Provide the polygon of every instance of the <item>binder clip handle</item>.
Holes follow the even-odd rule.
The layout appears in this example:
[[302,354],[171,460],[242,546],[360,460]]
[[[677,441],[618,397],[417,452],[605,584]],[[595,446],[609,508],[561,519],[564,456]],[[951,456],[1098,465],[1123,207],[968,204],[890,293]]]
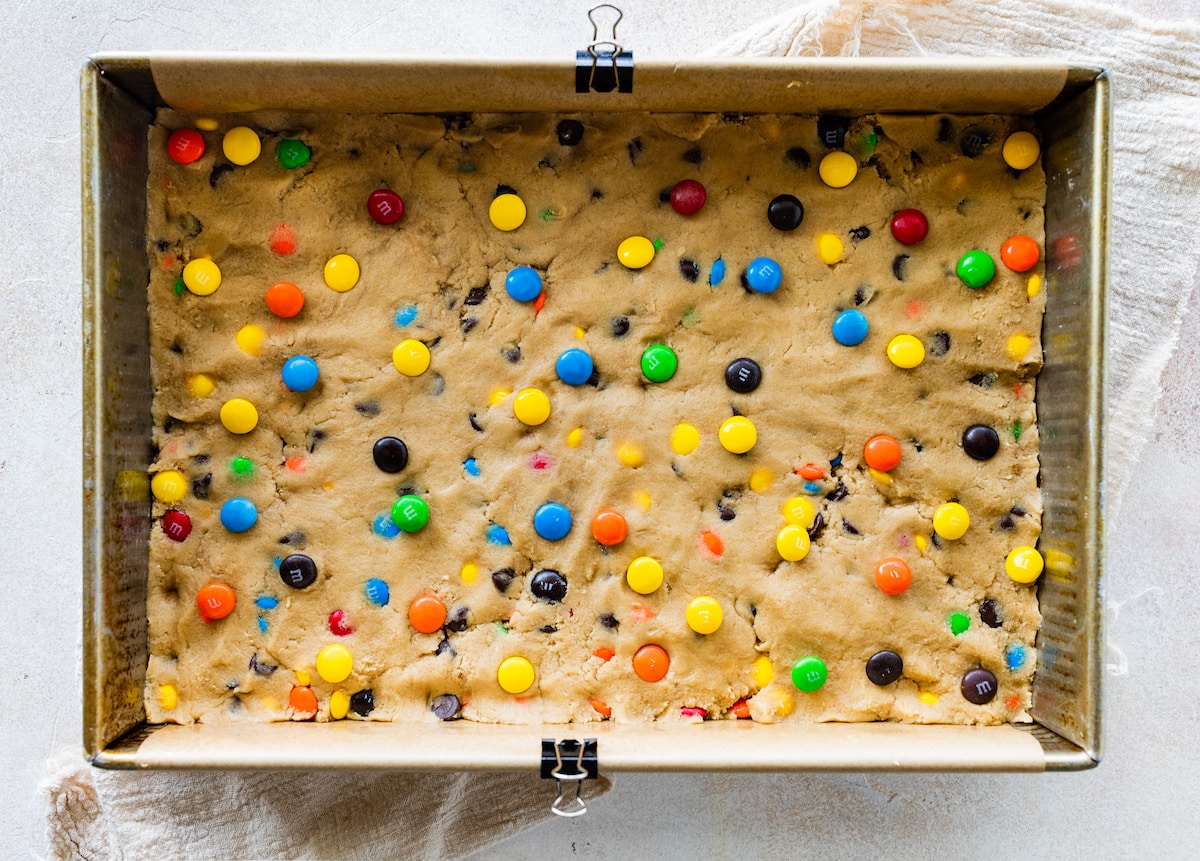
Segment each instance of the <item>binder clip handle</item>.
[[[599,92],[632,92],[633,64],[632,52],[625,50],[617,40],[617,26],[623,17],[622,11],[614,5],[605,3],[592,7],[587,13],[593,27],[592,40],[583,51],[576,51],[576,93]],[[610,26],[611,34],[606,38],[600,38],[600,26],[594,14],[600,9],[612,9],[617,16]]]

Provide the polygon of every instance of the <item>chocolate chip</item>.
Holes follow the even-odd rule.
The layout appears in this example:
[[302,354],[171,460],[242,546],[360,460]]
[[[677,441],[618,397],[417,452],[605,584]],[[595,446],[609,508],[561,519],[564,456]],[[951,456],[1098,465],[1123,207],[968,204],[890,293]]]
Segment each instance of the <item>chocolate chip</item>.
[[1013,506],[1010,510],[1011,514],[1018,517],[1023,517],[1026,515],[1026,511],[1023,507],[1019,506]]
[[1005,514],[1007,515],[1002,516],[999,522],[999,529],[1006,531],[1016,531],[1016,525],[1011,515]]
[[604,195],[601,189],[596,188],[591,191],[591,200],[597,200],[603,198]]
[[815,516],[812,524],[808,527],[807,532],[811,541],[815,542],[823,533],[826,527],[826,522],[822,512],[817,512]]
[[309,454],[314,453],[319,446],[327,437],[326,433],[318,429],[314,429],[309,432],[307,436]]
[[599,619],[600,624],[606,628],[614,630],[619,627],[619,622],[613,613],[605,613],[600,616]]
[[906,277],[907,262],[911,258],[906,254],[899,254],[893,258],[891,269],[893,274],[896,279],[903,282]]
[[387,436],[379,439],[375,442],[372,451],[373,458],[376,465],[382,471],[393,474],[403,471],[408,464],[409,454],[406,444],[397,437]]
[[865,225],[849,230],[849,234],[853,243],[858,243],[870,237],[871,233],[870,228]]
[[355,410],[361,414],[373,417],[379,415],[381,409],[380,404],[376,401],[366,401],[355,404]]
[[985,669],[975,668],[966,673],[962,680],[960,688],[965,699],[974,704],[979,705],[988,704],[997,694],[997,680],[994,674]]
[[170,242],[165,239],[160,239],[156,241],[156,247],[159,252],[163,252],[167,251],[170,247]]
[[999,604],[993,599],[988,598],[981,602],[979,609],[979,615],[982,622],[991,628],[1000,628],[1003,623],[1002,613]]
[[682,160],[691,164],[700,164],[703,160],[703,151],[698,147],[693,147],[682,154]]
[[844,145],[845,136],[849,127],[849,120],[843,117],[833,116],[820,116],[817,123],[817,130],[820,141],[827,149],[841,149]]
[[848,491],[842,479],[839,478],[835,489],[826,495],[825,498],[830,501],[839,501],[848,495]]
[[600,380],[599,369],[594,366],[592,372],[584,383],[587,385],[594,388],[598,387]]
[[279,669],[277,665],[264,664],[259,661],[256,653],[251,656],[249,663],[249,669],[259,675],[265,676],[269,676]]
[[876,653],[866,662],[866,675],[873,684],[880,686],[885,686],[896,681],[903,675],[903,660],[898,654],[892,651],[884,650]]
[[972,125],[965,130],[960,138],[960,147],[963,154],[969,158],[973,159],[981,155],[992,144],[992,135],[989,129],[981,125]]
[[955,139],[955,132],[954,125],[948,117],[940,117],[938,122],[937,141],[941,143],[949,143]]
[[511,186],[504,184],[497,185],[494,195],[494,198],[506,194],[511,194],[516,195],[517,193],[516,189]]
[[223,162],[216,162],[212,168],[208,180],[211,188],[215,189],[222,178],[233,171],[233,165]]
[[464,606],[459,606],[449,616],[445,624],[446,629],[457,634],[464,631],[468,628],[468,608]]
[[696,283],[700,275],[700,269],[697,263],[691,259],[683,258],[679,262],[679,269],[683,278],[690,283]]
[[636,165],[638,157],[644,148],[640,138],[634,138],[627,144],[627,150],[632,164]]
[[483,432],[483,427],[478,423],[477,414],[473,412],[469,414],[469,422],[472,428],[477,432]]
[[760,366],[751,359],[742,357],[730,362],[725,371],[724,378],[727,386],[733,391],[744,394],[752,392],[758,388],[762,379],[762,372]]
[[478,319],[471,316],[467,316],[462,319],[460,327],[462,334],[466,335],[478,325]]
[[964,452],[973,459],[982,461],[989,460],[998,452],[1000,441],[998,433],[991,427],[983,424],[976,424],[967,428],[962,435],[962,444]]
[[619,316],[612,318],[610,325],[612,335],[617,338],[623,337],[630,331],[630,322],[628,318],[624,316]]
[[447,655],[450,657],[454,657],[458,654],[447,637],[439,642],[435,650],[435,656]]
[[860,531],[849,521],[843,518],[842,522],[842,526],[845,532],[852,535],[859,535]]
[[317,579],[317,567],[311,558],[302,554],[292,554],[283,559],[280,564],[279,573],[281,580],[287,585],[296,589],[305,589],[312,585]]
[[505,593],[511,584],[515,577],[515,572],[513,568],[509,567],[505,567],[492,572],[491,578],[496,589],[501,593]]
[[372,689],[365,689],[356,692],[350,696],[350,709],[360,716],[365,717],[369,715],[375,708],[375,699]]
[[867,299],[866,293],[864,287],[860,286],[856,288],[853,298],[855,306],[861,306]]
[[942,331],[937,331],[931,337],[931,342],[929,348],[929,354],[933,357],[942,357],[948,354],[951,343],[951,339],[949,333]]
[[787,150],[784,158],[798,168],[804,170],[808,169],[811,164],[811,156],[803,147],[794,147]]
[[209,497],[212,479],[212,473],[207,473],[192,480],[192,495],[198,499],[207,500]]
[[734,520],[736,518],[736,514],[735,510],[720,503],[718,503],[719,516],[722,521],[727,522]]
[[671,189],[662,189],[659,194],[659,199],[660,203],[669,203],[671,198]]
[[300,530],[295,530],[281,537],[278,543],[299,548],[302,548],[306,542],[306,534]]
[[205,454],[196,455],[193,459],[196,465],[204,465],[208,463],[211,459],[210,455]]
[[435,716],[444,721],[452,720],[458,717],[461,707],[460,699],[456,695],[450,694],[443,694],[436,697],[431,701],[430,710]]
[[566,578],[559,571],[547,569],[537,572],[530,581],[530,591],[535,598],[555,603],[561,602],[566,597],[568,585]]
[[557,627],[553,625],[547,624],[539,628],[540,632],[549,634],[550,633],[554,633],[557,631]]
[[478,305],[482,303],[487,296],[489,291],[489,286],[472,287],[464,301],[464,305]]
[[996,374],[986,373],[980,373],[968,378],[970,383],[982,388],[991,388],[995,383],[997,379]]
[[434,397],[440,396],[445,390],[445,377],[439,373],[434,373],[429,383],[428,390],[430,395]]
[[522,354],[520,345],[510,344],[501,348],[501,353],[506,360],[511,364],[516,364],[521,360]]

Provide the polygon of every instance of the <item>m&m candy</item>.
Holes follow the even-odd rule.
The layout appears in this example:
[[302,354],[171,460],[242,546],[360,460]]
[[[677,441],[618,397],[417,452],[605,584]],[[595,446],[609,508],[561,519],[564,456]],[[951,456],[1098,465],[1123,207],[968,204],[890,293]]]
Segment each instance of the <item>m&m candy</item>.
[[413,600],[409,606],[408,617],[411,625],[417,632],[428,634],[436,632],[445,624],[447,616],[446,606],[439,597],[432,595],[424,595]]
[[663,584],[664,574],[661,564],[652,557],[642,556],[636,558],[629,563],[626,573],[626,578],[630,587],[636,592],[644,595],[653,593]]
[[866,666],[866,674],[870,682],[878,686],[885,686],[898,680],[903,674],[903,661],[900,655],[893,651],[885,650],[874,653],[868,660]]
[[832,266],[842,260],[845,248],[844,244],[840,237],[830,232],[823,232],[816,237],[816,248],[818,258],[827,265]]
[[306,685],[298,685],[292,687],[289,693],[288,703],[292,710],[294,719],[305,720],[314,717],[318,709],[318,701],[315,693]]
[[925,359],[925,348],[921,341],[914,336],[907,334],[901,334],[895,336],[890,340],[886,351],[888,357],[892,364],[899,368],[906,369],[912,369],[918,367]]
[[240,435],[250,433],[258,424],[258,413],[253,404],[243,398],[233,398],[223,404],[220,410],[220,419],[223,425],[229,432]]
[[359,265],[356,259],[348,254],[340,253],[331,257],[326,263],[323,270],[323,278],[328,287],[336,292],[343,293],[352,289],[358,282],[361,274]]
[[573,119],[562,119],[556,126],[556,136],[560,144],[564,146],[574,147],[582,141],[585,133],[585,128],[581,121]]
[[739,358],[731,362],[726,368],[724,377],[726,385],[733,391],[743,394],[753,392],[760,385],[762,378],[761,367],[754,360],[747,358]]
[[524,693],[532,687],[536,679],[536,673],[532,664],[527,658],[520,656],[510,656],[502,661],[497,670],[497,682],[505,692],[516,695]]
[[657,644],[647,644],[639,648],[635,653],[632,661],[635,674],[644,681],[651,682],[657,682],[666,676],[670,666],[670,661],[667,651]]
[[316,361],[308,356],[301,355],[289,358],[283,366],[281,375],[284,385],[293,392],[307,392],[315,386],[319,377],[319,371]]
[[381,470],[388,473],[397,473],[403,471],[408,464],[409,454],[407,445],[397,437],[388,436],[378,439],[374,444],[372,450],[373,459],[377,467]]
[[152,478],[150,483],[151,491],[157,501],[167,504],[171,504],[180,501],[186,495],[188,484],[186,477],[177,470],[165,470],[155,474]]
[[786,522],[806,530],[811,526],[815,518],[815,508],[809,499],[797,496],[789,499],[783,504],[782,513]]
[[372,220],[381,225],[390,225],[396,223],[403,217],[405,210],[404,202],[399,194],[389,189],[376,189],[368,195],[366,207]]
[[1027,169],[1037,162],[1040,155],[1040,145],[1038,140],[1031,132],[1019,131],[1007,136],[1002,148],[1002,156],[1006,164],[1015,170],[1021,171]]
[[316,670],[321,679],[332,684],[340,683],[350,676],[353,669],[353,658],[351,652],[345,646],[338,644],[332,644],[321,649],[316,658]]
[[414,494],[405,494],[397,499],[392,507],[391,518],[402,531],[409,533],[415,533],[427,526],[430,516],[429,504],[422,498]]
[[970,520],[967,509],[959,503],[951,502],[939,506],[934,515],[933,520],[934,531],[942,538],[948,540],[956,540],[962,538],[969,528]]
[[723,611],[719,601],[709,596],[700,596],[691,600],[687,606],[685,613],[687,623],[690,629],[697,633],[705,635],[712,634],[720,628],[723,620]]
[[572,518],[568,509],[559,503],[549,502],[540,506],[534,514],[533,523],[536,533],[545,540],[558,541],[566,537],[572,527]]
[[378,606],[385,606],[389,603],[390,597],[390,589],[386,581],[379,578],[369,578],[364,585],[364,592],[368,600],[372,603]]
[[881,560],[876,566],[874,574],[876,584],[879,589],[889,595],[900,595],[908,589],[912,581],[912,573],[910,567],[901,559],[893,557]]
[[188,515],[182,511],[172,510],[165,513],[162,519],[161,524],[164,533],[173,541],[182,542],[188,537],[192,529],[192,524]]
[[675,185],[670,192],[669,198],[672,208],[678,213],[684,215],[691,215],[697,213],[705,204],[707,197],[706,189],[700,182],[693,180],[683,180]]
[[258,518],[258,512],[252,501],[243,497],[235,497],[226,501],[222,506],[220,512],[220,523],[229,531],[235,533],[245,532],[254,526]]
[[422,342],[414,339],[407,339],[397,344],[392,353],[393,364],[397,371],[408,377],[417,377],[426,372],[431,364],[431,356],[429,348]]
[[182,275],[185,287],[193,294],[203,296],[210,295],[220,286],[222,279],[222,274],[218,265],[208,258],[195,258],[185,265]]
[[662,344],[655,344],[646,348],[641,357],[641,368],[644,375],[649,381],[657,383],[665,382],[671,379],[677,371],[678,365],[677,356],[671,348]]
[[978,289],[987,285],[993,278],[995,274],[995,263],[986,252],[976,249],[967,252],[961,256],[956,266],[956,273],[965,285],[973,289]]
[[804,207],[798,198],[790,194],[780,194],[771,200],[767,208],[767,218],[772,227],[782,231],[791,231],[798,227],[802,222],[804,215]]
[[788,524],[778,533],[776,541],[777,552],[786,561],[794,562],[802,560],[807,556],[810,548],[810,539],[806,529],[794,524]]
[[525,203],[518,195],[511,193],[504,193],[495,197],[489,207],[489,218],[494,227],[502,231],[509,232],[515,230],[523,224],[527,214],[527,209]]
[[718,434],[719,441],[724,449],[735,454],[743,454],[749,452],[757,442],[757,431],[755,425],[747,418],[743,416],[734,416],[722,422]]
[[551,408],[549,397],[538,388],[527,388],[518,392],[513,399],[513,414],[522,423],[529,426],[538,426],[544,423],[550,416]]
[[616,511],[609,509],[605,509],[596,513],[592,520],[591,527],[593,536],[597,542],[605,546],[614,546],[623,542],[627,534],[627,522],[623,515]]
[[864,313],[857,309],[848,309],[839,313],[834,320],[831,328],[835,341],[844,346],[856,346],[866,339],[869,332],[868,321]]
[[819,657],[810,655],[799,660],[793,667],[791,676],[794,687],[805,692],[814,692],[823,687],[827,680],[828,672],[826,665]]
[[528,266],[520,266],[511,270],[507,275],[505,281],[506,292],[516,301],[527,302],[535,300],[542,291],[543,283],[541,275],[534,269]]
[[902,453],[899,442],[892,436],[884,434],[877,434],[869,439],[864,446],[863,459],[870,468],[883,472],[888,472],[897,467],[901,461]]
[[236,596],[233,589],[224,583],[208,583],[197,592],[197,608],[202,618],[208,621],[225,618],[233,612],[236,604]]
[[782,269],[776,261],[767,257],[760,257],[754,259],[747,267],[745,274],[746,282],[750,289],[756,292],[764,294],[770,294],[776,291],[782,283]]
[[618,246],[617,255],[619,262],[628,269],[642,269],[652,261],[655,255],[655,248],[653,243],[647,238],[643,236],[631,236],[622,241]]
[[280,579],[288,586],[295,589],[306,589],[316,582],[318,575],[318,569],[313,559],[305,554],[291,554],[280,561],[279,570]]
[[289,170],[296,169],[307,164],[311,157],[311,148],[300,139],[281,139],[276,146],[276,158],[280,165]]
[[925,215],[920,210],[908,208],[897,211],[891,221],[891,231],[895,239],[903,245],[914,245],[920,243],[926,236],[928,232],[928,221]]
[[193,129],[180,129],[171,133],[167,140],[166,148],[169,157],[174,161],[180,164],[190,164],[201,158],[205,151],[205,144],[203,136],[197,131]]
[[984,705],[994,699],[998,690],[997,679],[993,673],[983,668],[976,668],[967,672],[963,677],[960,684],[960,689],[964,698],[975,705]]
[[229,130],[224,136],[222,143],[222,147],[225,157],[235,165],[244,166],[251,164],[258,158],[261,152],[261,142],[257,134],[250,128],[243,126],[239,126]]
[[572,386],[578,386],[587,383],[593,373],[594,367],[593,361],[590,355],[581,349],[574,348],[564,351],[557,360],[555,367],[557,375],[562,382]]
[[1033,268],[1038,262],[1040,258],[1040,250],[1037,242],[1028,236],[1019,235],[1009,238],[1002,246],[1000,252],[1001,261],[1009,269],[1016,272],[1025,272]]
[[276,316],[284,319],[295,317],[303,308],[305,300],[303,292],[296,284],[286,281],[279,281],[268,287],[265,298],[268,309]]
[[854,179],[858,171],[858,166],[853,156],[841,151],[834,151],[824,156],[818,166],[818,172],[823,182],[831,188],[842,188],[850,184]]
[[698,429],[692,424],[684,422],[676,425],[672,432],[670,439],[670,447],[675,454],[682,455],[688,455],[695,451],[700,442],[700,434]]
[[1035,582],[1042,574],[1044,567],[1044,560],[1042,556],[1033,546],[1020,546],[1010,551],[1005,561],[1005,570],[1009,577],[1016,582],[1026,584]]
[[992,458],[999,450],[1000,441],[998,433],[990,426],[978,424],[967,427],[962,436],[962,444],[964,452],[973,459],[982,461]]
[[566,596],[568,587],[567,579],[558,570],[544,569],[536,573],[530,580],[530,592],[535,598],[553,603],[561,602]]

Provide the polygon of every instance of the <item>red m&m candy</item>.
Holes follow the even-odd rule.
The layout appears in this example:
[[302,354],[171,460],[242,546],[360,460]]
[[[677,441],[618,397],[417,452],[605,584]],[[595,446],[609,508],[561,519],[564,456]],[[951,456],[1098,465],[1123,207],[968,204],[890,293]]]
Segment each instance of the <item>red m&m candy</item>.
[[707,195],[705,187],[696,180],[685,180],[675,184],[670,193],[670,202],[673,209],[683,215],[695,214],[705,205]]
[[893,217],[891,223],[891,230],[894,237],[897,241],[905,245],[914,245],[920,243],[926,236],[928,232],[928,222],[926,217],[920,210],[908,208],[898,211]]
[[194,129],[179,129],[171,134],[167,141],[167,152],[170,158],[180,164],[190,164],[201,158],[205,151],[205,144],[202,135]]
[[182,511],[172,510],[165,513],[162,519],[162,528],[167,537],[177,542],[182,542],[187,538],[192,529],[192,524],[188,515]]
[[389,189],[377,189],[368,196],[367,208],[371,218],[377,223],[383,225],[394,224],[402,218],[404,213],[404,203],[399,195]]

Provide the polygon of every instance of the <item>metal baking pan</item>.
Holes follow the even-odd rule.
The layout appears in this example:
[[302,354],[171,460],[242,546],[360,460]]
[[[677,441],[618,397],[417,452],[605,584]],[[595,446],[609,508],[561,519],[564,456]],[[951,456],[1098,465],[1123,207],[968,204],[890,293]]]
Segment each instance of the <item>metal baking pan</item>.
[[[726,770],[1033,771],[1090,769],[1101,753],[1102,590],[1101,471],[1109,186],[1110,84],[1103,69],[1057,63],[860,60],[760,60],[639,62],[630,92],[577,92],[574,63],[467,60],[382,60],[261,57],[250,55],[108,55],[91,57],[82,70],[84,433],[84,749],[89,760],[101,767],[367,767],[417,769],[536,769],[565,776],[587,769],[552,740],[584,732],[593,739],[586,768],[607,770]],[[1048,568],[1038,588],[1042,615],[1030,724],[983,727],[870,724],[759,724],[746,721],[713,721],[690,727],[602,723],[582,727],[375,723],[155,726],[146,724],[142,698],[147,660],[147,556],[150,505],[146,470],[152,458],[146,250],[147,129],[161,105],[211,113],[257,110],[388,112],[632,110],[802,113],[939,112],[1007,112],[1033,116],[1043,137],[1048,190],[1044,367],[1037,390],[1044,502],[1042,549]]]

